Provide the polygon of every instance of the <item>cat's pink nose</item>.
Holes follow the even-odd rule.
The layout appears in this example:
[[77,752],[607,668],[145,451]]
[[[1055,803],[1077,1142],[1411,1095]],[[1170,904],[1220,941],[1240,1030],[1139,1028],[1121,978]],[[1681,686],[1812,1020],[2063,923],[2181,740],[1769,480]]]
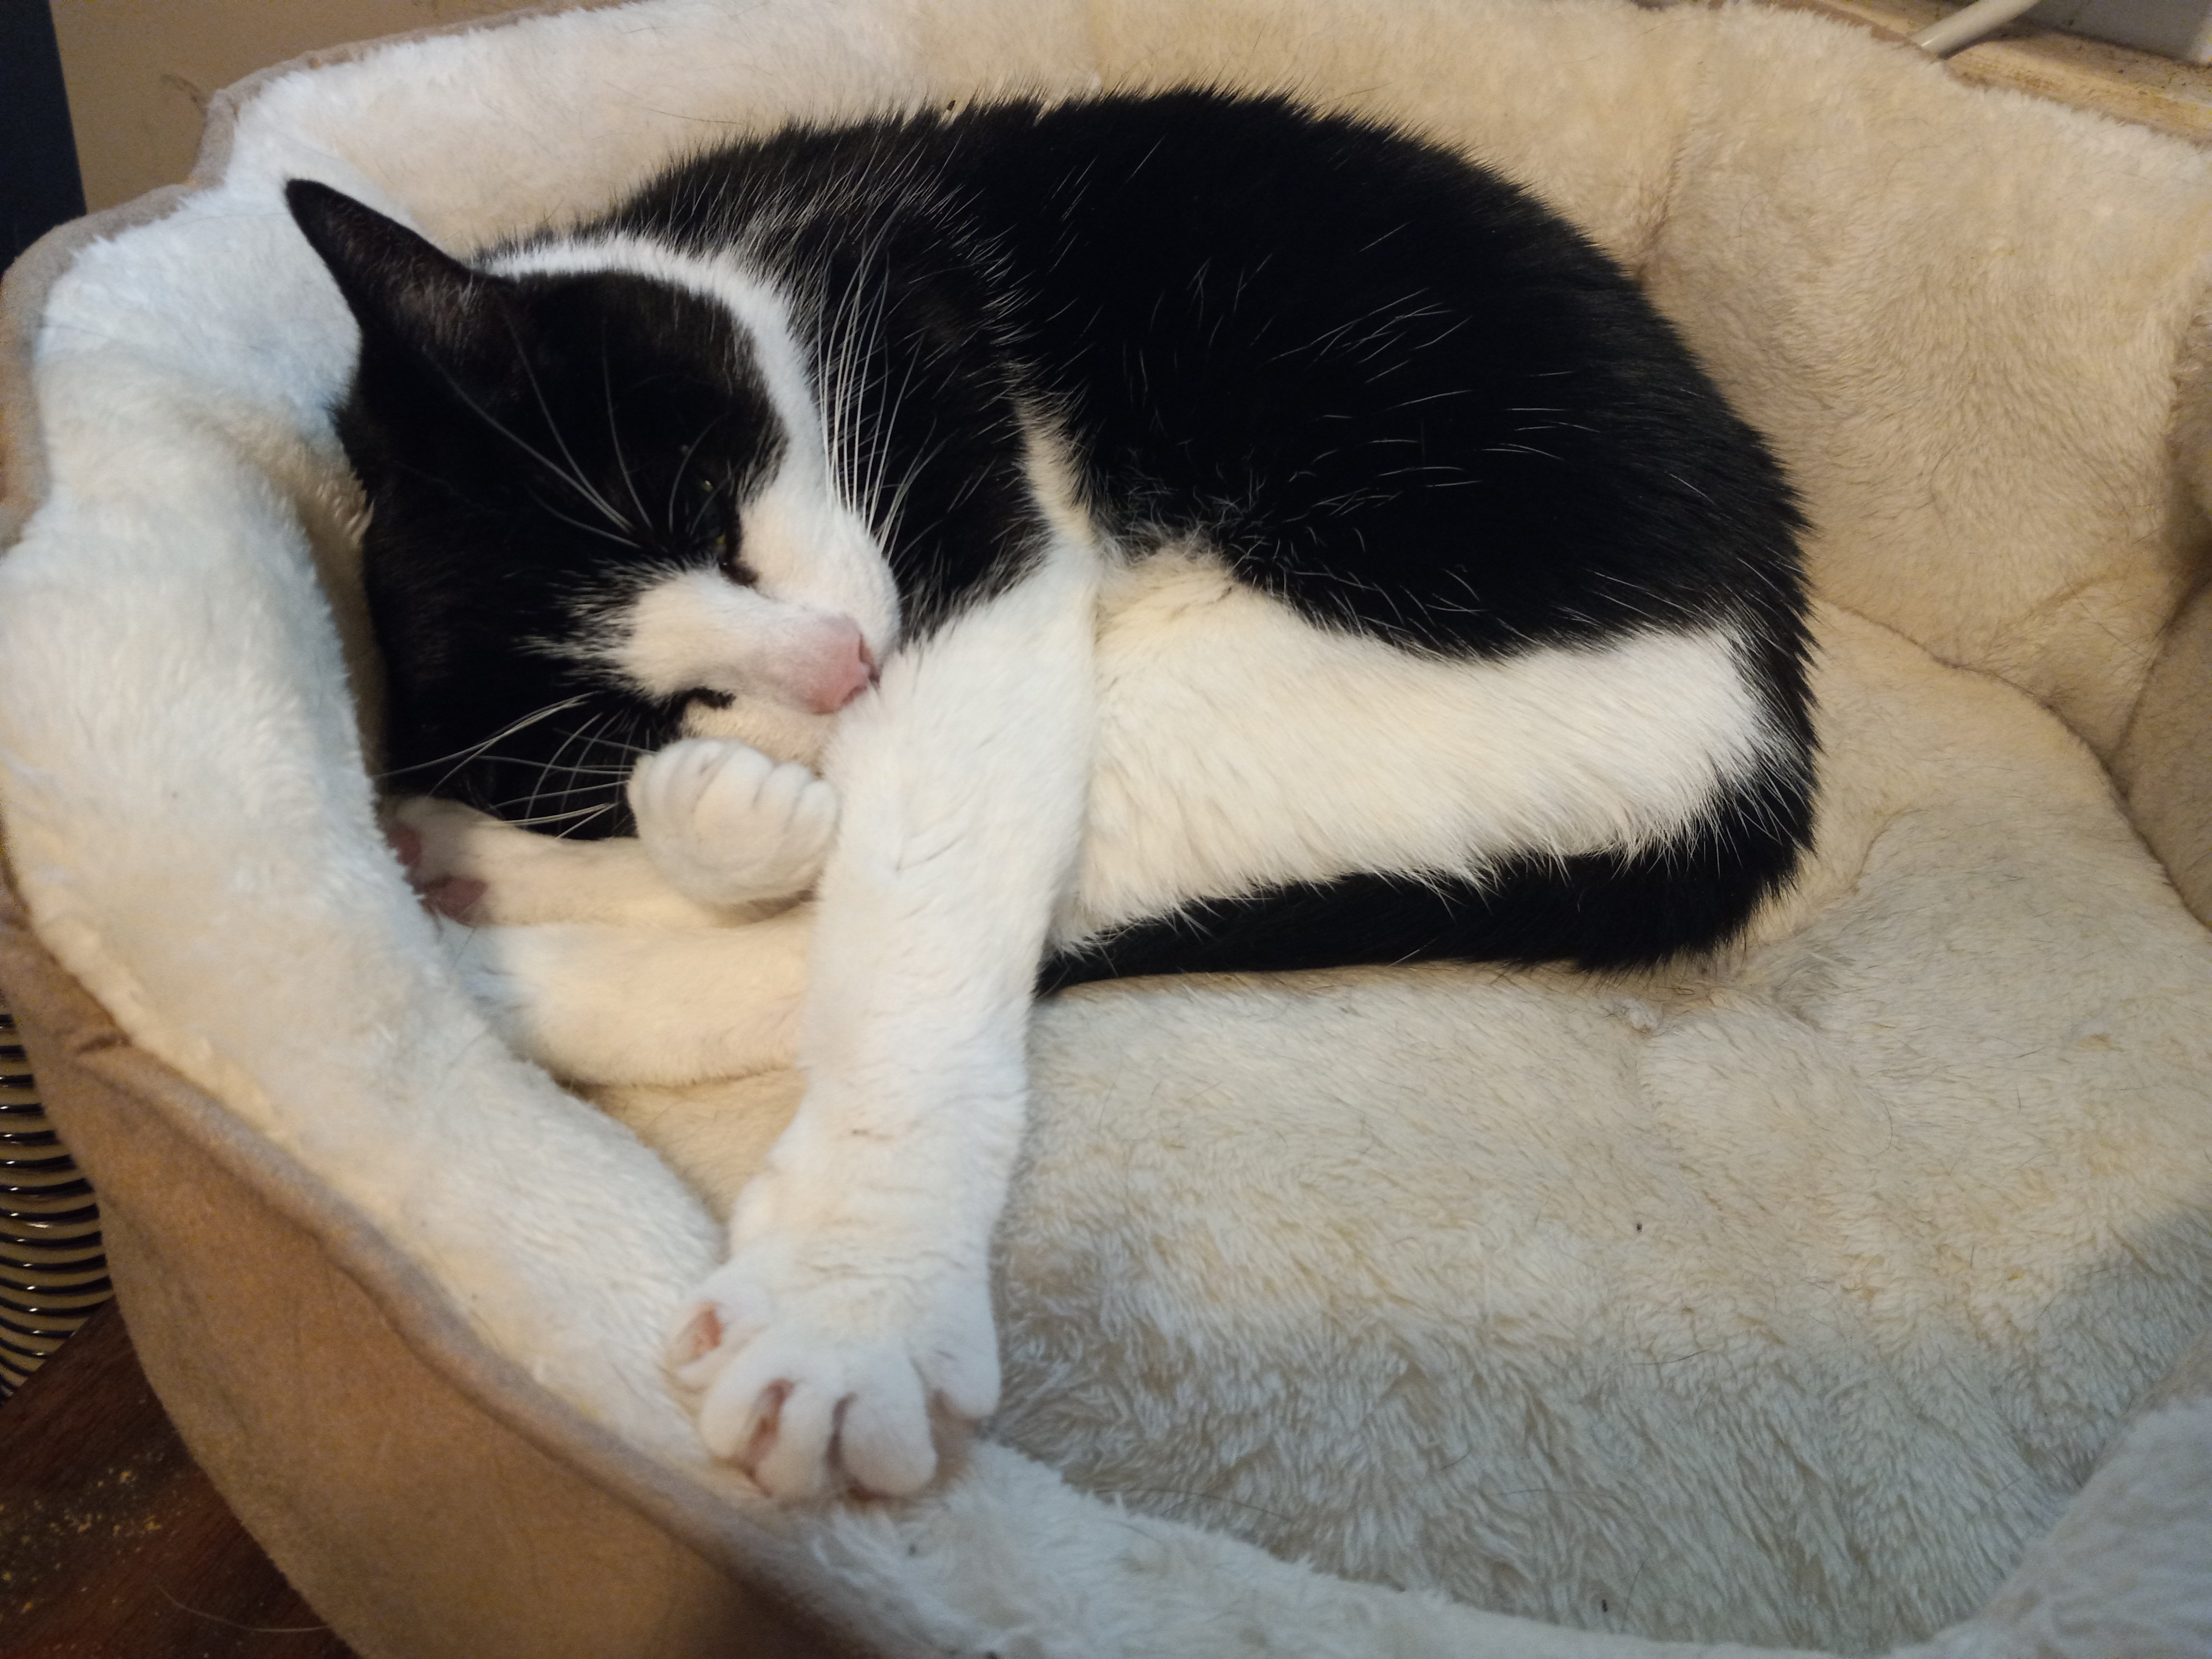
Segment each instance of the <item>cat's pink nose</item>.
[[824,631],[828,635],[805,688],[805,703],[814,713],[832,714],[842,709],[874,682],[878,668],[858,625],[841,617]]

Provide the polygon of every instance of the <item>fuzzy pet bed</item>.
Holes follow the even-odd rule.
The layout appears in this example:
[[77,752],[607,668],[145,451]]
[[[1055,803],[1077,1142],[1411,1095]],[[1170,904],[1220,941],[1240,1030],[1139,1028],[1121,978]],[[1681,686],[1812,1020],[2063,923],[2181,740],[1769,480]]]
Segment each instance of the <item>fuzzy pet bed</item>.
[[[283,1569],[367,1659],[740,1654],[1686,1656],[1680,1643],[2096,1659],[2212,1653],[2212,602],[2203,596],[2212,475],[2212,161],[2174,142],[2009,94],[1967,91],[1900,49],[1793,14],[1566,0],[650,0],[343,54],[260,77],[223,100],[197,184],[57,234],[10,275],[4,415],[12,550],[0,563],[0,799],[16,898],[0,958],[57,1121],[101,1191],[117,1288],[149,1373],[198,1457]],[[963,1469],[910,1504],[779,1510],[706,1458],[656,1370],[661,1322],[718,1250],[714,1218],[793,1103],[789,1076],[581,1101],[501,1048],[465,1001],[373,818],[374,672],[349,548],[355,499],[325,413],[349,373],[351,324],[276,193],[295,174],[368,197],[457,249],[602,202],[666,155],[785,118],[1018,88],[1070,91],[1192,81],[1276,88],[1404,119],[1524,179],[1633,267],[1790,465],[1816,524],[1826,789],[1815,863],[1739,953],[1698,972],[1607,981],[1457,967],[1096,987],[1043,1006],[1036,1022],[1036,1125],[1000,1254],[1007,1403]]]

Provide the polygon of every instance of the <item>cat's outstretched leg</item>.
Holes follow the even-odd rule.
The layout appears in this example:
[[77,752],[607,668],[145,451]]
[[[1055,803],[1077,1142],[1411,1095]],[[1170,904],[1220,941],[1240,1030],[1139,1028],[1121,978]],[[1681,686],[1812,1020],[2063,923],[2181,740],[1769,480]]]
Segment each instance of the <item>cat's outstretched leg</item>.
[[878,690],[846,711],[825,767],[844,799],[844,820],[820,884],[799,1052],[808,1089],[797,1115],[734,1209],[731,1256],[679,1314],[666,1356],[673,1385],[694,1404],[705,1443],[779,1498],[916,1492],[937,1470],[939,1432],[972,1423],[996,1407],[1000,1375],[989,1290],[989,1249],[1027,1112],[1024,1037],[1035,975],[1054,910],[1074,878],[1091,760],[1097,564],[1091,549],[1058,544],[1017,586],[886,664]]
[[471,999],[507,1044],[568,1082],[596,1085],[686,1084],[793,1065],[813,920],[811,906],[799,906],[755,924],[708,927],[663,928],[580,924],[473,927],[441,916],[438,923],[449,961]]
[[730,738],[694,738],[678,741],[641,760],[629,780],[628,795],[645,853],[672,889],[698,904],[726,908],[786,902],[811,890],[818,878],[836,831],[839,804],[834,789],[802,764],[777,762],[747,744]]

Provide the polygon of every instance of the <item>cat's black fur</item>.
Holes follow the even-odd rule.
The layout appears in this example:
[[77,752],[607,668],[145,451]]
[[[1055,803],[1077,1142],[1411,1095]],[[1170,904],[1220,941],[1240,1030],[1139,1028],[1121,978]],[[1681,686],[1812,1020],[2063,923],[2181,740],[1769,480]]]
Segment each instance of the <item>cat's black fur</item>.
[[[1441,957],[1635,965],[1721,943],[1790,874],[1810,836],[1814,775],[1797,508],[1774,459],[1632,282],[1584,238],[1517,187],[1437,147],[1363,120],[1307,113],[1282,100],[1189,93],[1040,106],[1019,101],[784,131],[681,164],[592,226],[708,254],[736,245],[795,297],[820,398],[841,403],[866,461],[856,492],[896,578],[909,640],[1017,580],[1041,527],[1023,465],[1025,422],[1048,417],[1069,440],[1091,515],[1128,550],[1200,538],[1244,580],[1311,618],[1423,653],[1500,659],[1543,645],[1600,645],[1639,629],[1730,624],[1779,748],[1672,842],[1632,854],[1511,857],[1480,881],[1384,871],[1192,905],[1048,961],[1043,986],[1159,971],[1292,968]],[[467,315],[411,317],[392,338],[370,338],[340,428],[374,506],[366,551],[369,600],[391,675],[389,758],[395,781],[588,836],[619,831],[627,760],[677,735],[684,700],[647,701],[548,646],[652,574],[715,561],[743,577],[735,506],[773,466],[780,438],[743,336],[714,305],[634,277],[606,274],[484,280]],[[294,212],[343,281],[360,264],[354,205],[315,185],[293,185]]]

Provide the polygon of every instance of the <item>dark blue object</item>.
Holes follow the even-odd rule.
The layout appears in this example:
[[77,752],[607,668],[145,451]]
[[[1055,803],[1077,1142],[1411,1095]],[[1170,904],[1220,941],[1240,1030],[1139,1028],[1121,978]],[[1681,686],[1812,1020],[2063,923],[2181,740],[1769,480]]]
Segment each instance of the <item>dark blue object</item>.
[[57,41],[47,0],[0,0],[0,268],[4,268],[49,228],[84,214],[85,205]]

